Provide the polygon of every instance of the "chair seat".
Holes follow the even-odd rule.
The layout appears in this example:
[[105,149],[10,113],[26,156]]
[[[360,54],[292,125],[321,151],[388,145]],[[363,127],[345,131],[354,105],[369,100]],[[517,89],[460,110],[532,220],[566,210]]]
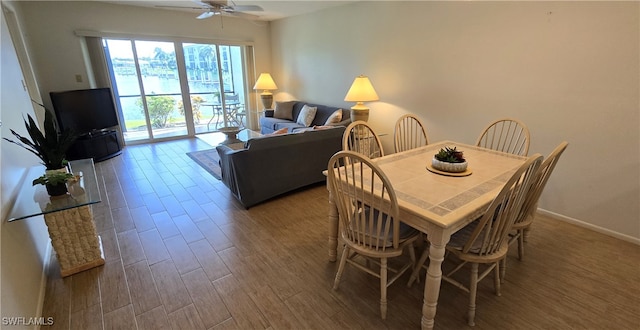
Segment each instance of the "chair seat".
[[[489,256],[482,255],[478,255],[482,247],[482,240],[475,240],[471,248],[467,254],[462,252],[464,245],[469,241],[472,234],[475,230],[479,222],[478,221],[474,221],[457,232],[451,237],[450,241],[447,245],[446,248],[460,259],[468,262],[485,263],[491,263],[501,259],[505,256],[508,251],[508,244],[506,244],[497,251]],[[481,237],[485,233],[485,229],[480,235]]]
[[518,222],[513,224],[512,229],[513,231],[523,229],[530,227],[533,222],[533,214],[532,216],[531,214],[527,216],[525,220]]
[[[385,251],[376,250],[374,253],[369,253],[368,249],[362,247],[363,244],[357,244],[351,239],[344,237],[346,243],[361,254],[379,258],[382,254],[386,257],[393,257],[401,255],[405,246],[414,242],[420,237],[421,233],[417,230],[410,226],[400,222],[399,227],[399,234],[398,249],[393,249],[393,240],[390,238],[393,237],[393,229],[390,230],[388,237],[384,243],[374,244],[380,247],[386,247]],[[354,228],[353,232],[360,237],[364,238],[365,242],[368,240],[375,240],[376,235],[372,235],[371,231],[376,229],[377,225],[377,221],[374,221],[373,230],[370,226],[366,226],[364,232],[360,232],[357,228]],[[383,217],[383,227],[386,222],[386,214]],[[368,245],[373,243],[372,241],[368,241]],[[374,210],[374,214],[378,213]]]

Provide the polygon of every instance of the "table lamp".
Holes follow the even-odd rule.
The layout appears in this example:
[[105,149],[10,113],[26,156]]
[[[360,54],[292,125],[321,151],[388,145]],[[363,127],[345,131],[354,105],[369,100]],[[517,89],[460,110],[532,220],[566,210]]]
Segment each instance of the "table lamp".
[[269,73],[261,73],[253,88],[255,90],[262,90],[264,91],[260,94],[264,109],[272,109],[273,96],[270,90],[276,90],[277,86],[272,78]]
[[352,122],[358,120],[367,121],[369,116],[369,108],[364,106],[363,102],[380,100],[368,77],[361,75],[355,78],[344,100],[351,102],[356,102],[356,105],[351,108],[350,114]]

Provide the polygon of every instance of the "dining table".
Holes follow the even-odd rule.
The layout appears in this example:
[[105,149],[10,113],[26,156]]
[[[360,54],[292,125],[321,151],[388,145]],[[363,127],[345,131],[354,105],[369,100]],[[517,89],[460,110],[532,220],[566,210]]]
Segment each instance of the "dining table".
[[[483,215],[485,211],[504,185],[517,169],[526,161],[526,157],[501,152],[453,141],[445,140],[417,148],[373,159],[374,163],[378,165],[387,176],[396,193],[401,221],[426,234],[430,243],[429,254],[429,263],[425,283],[421,325],[422,329],[433,329],[442,276],[442,263],[444,259],[446,245],[454,233]],[[466,171],[458,173],[441,172],[431,167],[432,158],[440,149],[447,147],[454,147],[463,152],[464,157],[468,163]],[[337,257],[339,214],[329,188],[329,260],[335,262]]]

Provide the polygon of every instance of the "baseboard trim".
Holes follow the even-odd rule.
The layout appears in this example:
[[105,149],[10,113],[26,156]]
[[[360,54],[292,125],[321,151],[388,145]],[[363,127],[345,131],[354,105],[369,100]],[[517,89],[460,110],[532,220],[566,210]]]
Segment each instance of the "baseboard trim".
[[638,238],[623,234],[598,226],[576,219],[546,210],[538,208],[537,210],[540,214],[551,217],[551,218],[569,223],[585,228],[629,242],[640,246],[640,238]]

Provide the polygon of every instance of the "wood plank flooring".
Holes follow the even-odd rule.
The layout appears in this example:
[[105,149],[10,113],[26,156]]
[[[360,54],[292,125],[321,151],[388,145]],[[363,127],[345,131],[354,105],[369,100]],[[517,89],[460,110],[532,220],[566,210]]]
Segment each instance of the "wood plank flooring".
[[[244,210],[233,198],[226,187],[186,156],[185,152],[212,148],[196,138],[176,141],[126,147],[122,155],[97,164],[103,202],[93,207],[97,227],[103,241],[106,265],[62,279],[54,256],[51,264],[42,316],[55,318],[51,329],[420,329],[424,277],[410,288],[406,288],[407,274],[389,288],[388,320],[382,321],[379,315],[379,285],[377,279],[351,267],[346,269],[339,289],[333,292],[332,285],[337,265],[327,259],[327,191],[323,185],[314,186]],[[491,278],[479,284],[475,329],[640,329],[640,247],[569,224],[538,216],[526,247],[524,261],[516,260],[516,248],[509,252],[507,275],[500,297],[494,295]],[[465,322],[468,294],[443,282],[436,317],[436,329],[469,329]]]

